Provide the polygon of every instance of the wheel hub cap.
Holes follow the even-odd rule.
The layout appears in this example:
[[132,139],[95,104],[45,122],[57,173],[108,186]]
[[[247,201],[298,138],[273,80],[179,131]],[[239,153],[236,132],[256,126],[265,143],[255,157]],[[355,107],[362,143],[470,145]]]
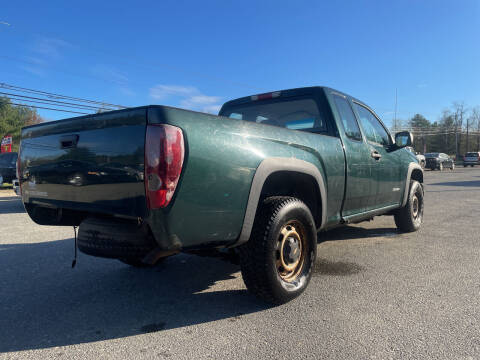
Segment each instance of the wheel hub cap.
[[292,237],[289,237],[286,241],[285,245],[283,249],[284,252],[283,257],[288,263],[296,263],[300,256],[300,250],[299,243],[297,239]]

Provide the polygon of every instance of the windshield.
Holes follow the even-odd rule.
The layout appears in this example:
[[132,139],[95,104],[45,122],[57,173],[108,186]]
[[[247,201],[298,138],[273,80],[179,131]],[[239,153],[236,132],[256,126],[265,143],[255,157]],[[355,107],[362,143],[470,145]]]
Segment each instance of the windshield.
[[424,157],[429,158],[435,158],[439,157],[439,153],[428,153],[424,155],[426,156]]
[[229,117],[235,119],[282,127],[295,130],[301,130],[313,132],[326,132],[327,130],[325,119],[321,117],[316,101],[310,98],[299,98],[295,99],[285,99],[256,102],[251,102],[246,104],[232,105],[224,108],[219,115]]

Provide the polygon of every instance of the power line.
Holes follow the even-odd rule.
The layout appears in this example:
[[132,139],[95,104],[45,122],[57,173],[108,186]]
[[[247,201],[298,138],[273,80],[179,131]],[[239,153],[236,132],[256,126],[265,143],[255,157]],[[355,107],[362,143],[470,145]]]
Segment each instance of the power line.
[[[88,111],[86,110],[92,111],[92,109],[84,109],[84,108],[67,105],[57,105],[53,103],[46,102],[37,100],[29,100],[14,98],[10,99],[16,101],[20,101],[26,105],[30,105],[28,104],[33,103],[48,105],[57,106],[75,109],[79,110],[83,110]],[[96,110],[100,110],[100,108]]]
[[56,98],[61,99],[78,101],[88,103],[100,105],[105,106],[111,106],[119,108],[128,108],[122,105],[112,104],[105,102],[98,101],[80,98],[59,94],[38,90],[27,88],[22,87],[5,83],[0,83],[0,88],[3,88],[21,92],[40,94],[44,96]]
[[60,101],[56,100],[45,99],[16,94],[3,92],[0,92],[0,94],[6,95],[12,99],[13,96],[14,100],[19,100],[29,102],[39,102],[38,99],[45,104],[55,105],[57,106],[74,108],[86,110],[96,110],[100,109],[111,110],[115,110],[110,108],[103,108],[96,106],[86,105]]
[[89,113],[79,112],[61,109],[50,108],[37,106],[32,105],[28,105],[15,103],[11,103],[9,104],[14,106],[21,107],[27,107],[39,109],[44,109],[48,110],[64,112],[71,113],[86,115],[89,115]]

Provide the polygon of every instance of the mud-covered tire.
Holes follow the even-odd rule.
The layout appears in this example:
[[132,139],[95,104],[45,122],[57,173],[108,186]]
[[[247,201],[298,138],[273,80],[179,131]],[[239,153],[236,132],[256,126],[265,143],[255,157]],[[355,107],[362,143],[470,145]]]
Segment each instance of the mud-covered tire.
[[413,232],[418,230],[421,226],[423,220],[424,204],[424,193],[422,185],[417,181],[412,180],[410,183],[409,193],[406,205],[395,212],[394,217],[395,223],[398,229],[402,232]]
[[[238,248],[243,279],[248,291],[267,302],[275,304],[283,304],[299,296],[307,287],[311,277],[316,256],[317,237],[314,219],[308,207],[301,200],[291,197],[270,197],[265,200],[258,209],[249,241]],[[294,267],[294,271],[284,268],[282,264]]]

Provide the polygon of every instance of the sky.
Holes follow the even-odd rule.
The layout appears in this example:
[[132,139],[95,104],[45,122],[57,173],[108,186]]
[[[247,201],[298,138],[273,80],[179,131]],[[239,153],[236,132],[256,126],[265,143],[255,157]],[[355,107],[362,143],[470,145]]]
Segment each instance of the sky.
[[[419,112],[432,122],[438,120],[443,109],[450,107],[453,101],[464,101],[469,107],[480,106],[480,0],[302,1],[207,1],[76,1],[47,1],[2,2],[0,10],[0,82],[34,89],[128,106],[160,104],[216,113],[223,102],[233,98],[276,90],[317,85],[325,85],[355,96],[371,106],[387,125],[391,125],[395,108],[395,94],[397,90],[397,118],[406,119]],[[51,120],[72,116],[65,113],[40,110],[41,115]]]

